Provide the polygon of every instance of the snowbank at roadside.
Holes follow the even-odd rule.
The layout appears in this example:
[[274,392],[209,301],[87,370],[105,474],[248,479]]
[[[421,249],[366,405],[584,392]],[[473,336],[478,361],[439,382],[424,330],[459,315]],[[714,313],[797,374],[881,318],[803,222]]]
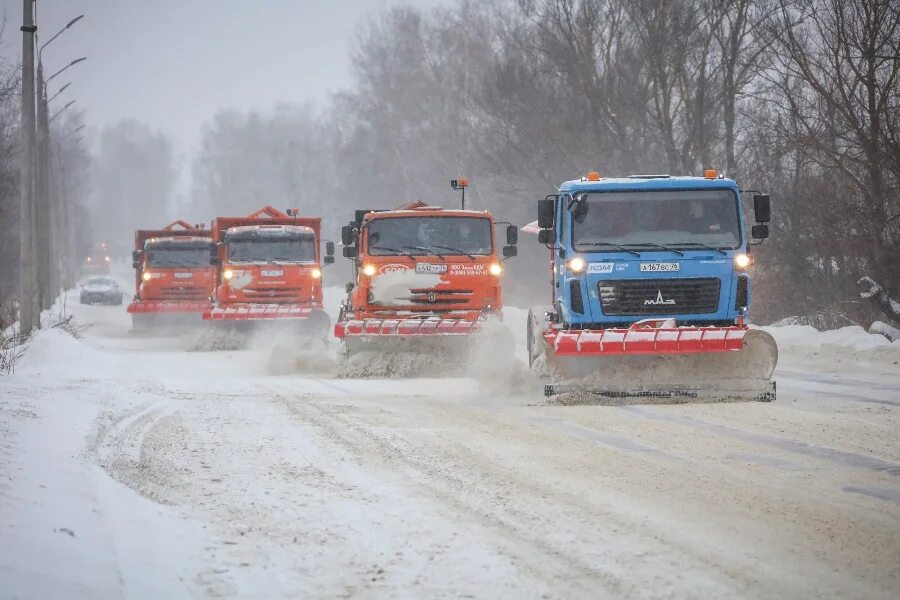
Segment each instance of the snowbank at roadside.
[[779,347],[780,363],[815,363],[820,369],[827,370],[845,365],[861,365],[883,371],[893,372],[900,368],[900,341],[892,342],[882,335],[870,333],[860,326],[850,326],[828,331],[819,331],[808,325],[789,325],[778,327],[764,327],[775,339]]
[[101,353],[80,339],[76,339],[71,333],[57,328],[49,328],[37,331],[27,345],[26,351],[15,367],[15,374],[35,377],[65,379],[77,379],[88,373],[105,378],[113,375],[113,358]]
[[857,326],[850,326],[828,331],[819,331],[809,325],[791,325],[779,327],[767,327],[763,328],[774,336],[779,345],[812,347],[817,348],[827,346],[844,348],[853,352],[866,351],[882,346],[892,346],[891,342],[882,335],[868,333],[864,328]]

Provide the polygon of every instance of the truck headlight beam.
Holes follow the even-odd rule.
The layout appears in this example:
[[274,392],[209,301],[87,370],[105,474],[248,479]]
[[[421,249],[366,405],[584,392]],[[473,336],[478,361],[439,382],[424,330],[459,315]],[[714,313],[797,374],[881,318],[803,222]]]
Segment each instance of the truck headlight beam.
[[753,260],[751,256],[742,252],[741,254],[737,254],[734,258],[734,263],[735,267],[742,270],[748,268],[753,264]]
[[578,274],[583,272],[586,267],[586,263],[584,259],[580,257],[576,256],[571,259],[567,262],[567,267],[574,273]]

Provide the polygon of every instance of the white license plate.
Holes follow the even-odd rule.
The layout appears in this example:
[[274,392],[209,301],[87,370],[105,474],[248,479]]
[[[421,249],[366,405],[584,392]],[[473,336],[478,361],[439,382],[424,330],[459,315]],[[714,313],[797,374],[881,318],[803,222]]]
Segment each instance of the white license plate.
[[284,270],[262,270],[261,273],[262,276],[271,277],[275,277],[282,276],[284,272],[282,271]]
[[680,271],[680,263],[640,263],[640,272],[675,272]]
[[447,272],[448,268],[447,264],[417,263],[415,270],[416,273],[438,274]]
[[174,277],[178,279],[183,279],[192,278],[192,273],[188,272],[175,272]]

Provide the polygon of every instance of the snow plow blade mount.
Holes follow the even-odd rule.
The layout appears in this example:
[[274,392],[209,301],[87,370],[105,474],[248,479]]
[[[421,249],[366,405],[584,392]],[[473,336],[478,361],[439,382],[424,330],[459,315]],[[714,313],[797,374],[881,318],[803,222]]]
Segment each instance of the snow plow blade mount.
[[456,319],[368,319],[366,320],[350,320],[336,323],[334,329],[335,336],[340,339],[356,337],[388,337],[397,338],[421,336],[463,336],[477,333],[482,329],[479,321]]
[[316,308],[286,305],[248,305],[239,307],[219,307],[209,308],[203,312],[203,319],[214,321],[237,321],[260,320],[291,319],[295,320],[310,319],[314,313],[322,311]]
[[140,302],[133,302],[127,306],[127,312],[131,314],[181,313],[203,313],[210,309],[210,303],[203,301],[186,302],[180,301],[144,301]]

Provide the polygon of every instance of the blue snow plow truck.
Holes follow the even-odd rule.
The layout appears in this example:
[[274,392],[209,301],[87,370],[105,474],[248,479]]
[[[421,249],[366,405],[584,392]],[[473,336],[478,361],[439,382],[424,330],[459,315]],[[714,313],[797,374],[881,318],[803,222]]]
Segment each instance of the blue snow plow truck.
[[770,197],[756,192],[753,198],[755,225],[748,231],[744,224],[738,185],[708,169],[703,177],[647,175],[602,179],[597,172],[562,184],[557,192],[538,202],[538,221],[529,227],[549,250],[551,305],[531,309],[528,320],[529,365],[551,379],[544,395],[578,392],[610,398],[636,398],[640,401],[723,401],[737,399],[774,400],[776,387],[771,379],[777,360],[777,345],[768,333],[748,327],[753,261],[749,249],[769,236]]

